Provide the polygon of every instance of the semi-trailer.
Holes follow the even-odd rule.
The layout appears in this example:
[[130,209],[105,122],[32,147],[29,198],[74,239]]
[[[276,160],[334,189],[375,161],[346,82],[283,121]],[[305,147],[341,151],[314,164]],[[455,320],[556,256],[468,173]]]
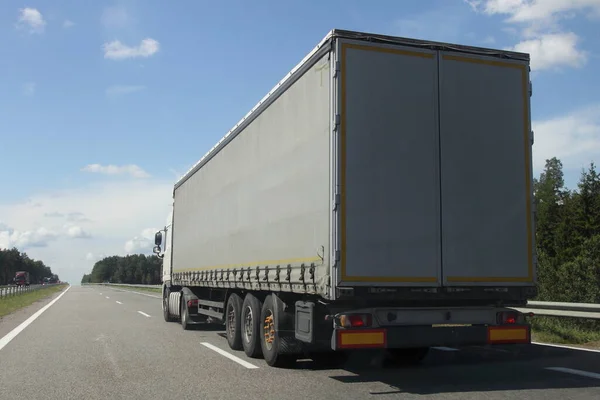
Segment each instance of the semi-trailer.
[[163,312],[165,321],[179,321],[185,330],[208,319],[224,324],[228,345],[253,357],[263,357],[270,366],[286,366],[303,356],[336,360],[350,351],[381,348],[399,361],[420,362],[431,346],[531,343],[530,327],[524,315],[511,307],[523,307],[536,293],[536,266],[532,169],[531,90],[529,54],[334,29],[318,45],[174,185],[171,222],[155,235],[155,251],[163,260]]

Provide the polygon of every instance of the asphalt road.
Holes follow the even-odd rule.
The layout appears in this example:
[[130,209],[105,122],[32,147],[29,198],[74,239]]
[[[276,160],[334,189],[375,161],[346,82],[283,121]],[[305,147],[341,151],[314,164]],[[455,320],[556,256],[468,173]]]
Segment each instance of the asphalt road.
[[372,365],[370,357],[365,355],[352,358],[343,369],[320,369],[310,361],[299,361],[296,369],[285,370],[268,367],[263,360],[251,359],[228,348],[221,327],[208,326],[192,331],[184,331],[179,324],[163,322],[160,298],[152,294],[140,294],[103,287],[72,287],[8,343],[2,338],[37,310],[31,308],[0,322],[0,399],[25,399],[189,399],[329,399],[472,399],[600,399],[600,353],[536,345],[486,348],[434,349],[420,367],[388,368]]

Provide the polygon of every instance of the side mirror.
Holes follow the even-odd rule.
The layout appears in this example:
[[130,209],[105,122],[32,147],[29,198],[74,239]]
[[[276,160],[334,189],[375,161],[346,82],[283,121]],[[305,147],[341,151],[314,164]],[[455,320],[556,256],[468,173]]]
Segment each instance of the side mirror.
[[160,246],[162,243],[162,233],[163,232],[159,231],[155,234],[155,244],[156,246]]

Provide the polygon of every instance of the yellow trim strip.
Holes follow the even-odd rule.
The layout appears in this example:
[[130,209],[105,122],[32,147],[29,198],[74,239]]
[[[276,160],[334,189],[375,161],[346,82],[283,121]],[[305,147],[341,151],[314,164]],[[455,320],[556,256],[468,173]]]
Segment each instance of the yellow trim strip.
[[526,340],[528,336],[528,330],[525,328],[503,329],[498,329],[490,328],[489,333],[489,337],[490,341],[495,341],[502,340],[500,341],[513,340]]
[[300,263],[320,262],[323,261],[320,257],[310,257],[306,258],[295,258],[275,260],[261,261],[249,263],[245,263],[222,265],[213,266],[197,268],[173,269],[173,272],[190,272],[203,271],[215,269],[228,269],[272,265]]
[[387,48],[374,46],[343,43],[341,45],[341,59],[340,64],[341,80],[340,84],[341,88],[341,98],[340,121],[341,125],[340,136],[340,164],[340,226],[340,248],[341,279],[344,281],[365,282],[408,283],[434,283],[439,281],[438,277],[401,277],[385,276],[381,277],[373,276],[348,276],[346,268],[346,262],[347,258],[346,251],[346,170],[347,157],[346,140],[347,135],[346,124],[346,117],[347,113],[346,102],[347,87],[346,86],[346,65],[347,49],[351,49],[426,58],[433,59],[435,54],[421,52]]
[[344,346],[359,345],[381,345],[385,344],[385,336],[384,332],[369,332],[365,333],[359,332],[341,332],[340,337],[340,345]]
[[522,64],[487,60],[451,55],[443,55],[441,59],[446,60],[486,65],[507,68],[521,69],[522,85],[524,144],[525,177],[526,195],[526,213],[528,268],[528,275],[524,277],[472,277],[450,276],[446,277],[446,282],[533,282],[533,246],[531,190],[530,149],[530,128],[529,95],[527,73],[527,66]]
[[404,50],[376,46],[368,45],[363,45],[347,43],[342,43],[342,59],[345,63],[345,49],[351,49],[383,53],[399,55],[403,55],[417,57],[427,58],[432,59],[434,58],[434,54],[424,52]]

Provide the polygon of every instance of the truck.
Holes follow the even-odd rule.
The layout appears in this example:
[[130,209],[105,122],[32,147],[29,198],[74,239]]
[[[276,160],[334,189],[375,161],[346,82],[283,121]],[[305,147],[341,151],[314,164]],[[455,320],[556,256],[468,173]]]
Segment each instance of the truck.
[[15,274],[14,283],[18,286],[29,286],[30,284],[29,272],[25,271],[17,271]]
[[397,361],[415,364],[424,359],[432,346],[531,344],[531,332],[528,315],[516,310],[536,295],[535,212],[533,199],[530,58],[525,53],[334,29],[174,185],[171,215],[166,227],[156,232],[154,252],[162,259],[162,308],[165,321],[180,323],[185,330],[207,322],[223,324],[229,347],[277,367],[290,366],[300,358],[343,362],[350,353],[370,349]]

